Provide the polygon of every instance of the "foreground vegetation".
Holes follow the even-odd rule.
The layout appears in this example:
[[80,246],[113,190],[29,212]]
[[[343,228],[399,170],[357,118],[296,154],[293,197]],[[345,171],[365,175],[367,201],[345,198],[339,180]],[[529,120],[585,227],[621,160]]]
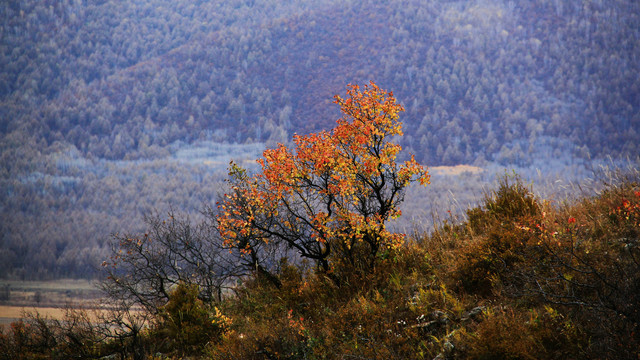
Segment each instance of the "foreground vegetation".
[[32,313],[6,330],[0,339],[0,352],[5,359],[34,358],[96,358],[120,351],[122,358],[184,358],[235,359],[364,358],[368,359],[499,358],[524,359],[577,358],[637,358],[640,341],[637,328],[640,321],[640,253],[637,242],[640,231],[640,179],[638,172],[609,185],[600,195],[558,205],[535,197],[517,177],[505,177],[499,187],[487,195],[483,205],[467,210],[467,221],[445,220],[434,233],[417,236],[401,248],[378,257],[376,269],[368,273],[345,274],[339,287],[324,273],[282,259],[276,275],[282,286],[258,276],[249,276],[221,301],[198,299],[198,287],[184,282],[174,288],[167,302],[154,314],[120,313],[120,318],[130,329],[117,334],[115,323],[103,318],[111,329],[91,321],[85,311],[69,310],[65,321],[53,321]]
[[390,140],[403,134],[398,114],[403,110],[392,95],[372,84],[362,87],[350,86],[345,99],[335,96],[343,114],[332,131],[294,137],[295,150],[282,145],[264,152],[261,172],[252,175],[236,164],[230,165],[229,193],[222,197],[218,209],[206,209],[198,223],[176,215],[148,217],[145,233],[116,235],[111,257],[103,263],[105,276],[100,286],[107,297],[98,311],[68,308],[62,319],[49,319],[37,313],[28,314],[0,335],[0,353],[3,358],[92,358],[317,359],[355,358],[362,359],[512,359],[595,358],[636,359],[640,354],[640,246],[640,171],[634,170],[613,176],[598,195],[560,203],[536,197],[517,175],[504,177],[479,206],[468,209],[463,220],[450,216],[430,234],[415,234],[411,239],[387,229],[386,223],[397,216],[407,187],[413,182],[429,184],[429,173],[411,157],[403,163],[395,163],[401,147]]

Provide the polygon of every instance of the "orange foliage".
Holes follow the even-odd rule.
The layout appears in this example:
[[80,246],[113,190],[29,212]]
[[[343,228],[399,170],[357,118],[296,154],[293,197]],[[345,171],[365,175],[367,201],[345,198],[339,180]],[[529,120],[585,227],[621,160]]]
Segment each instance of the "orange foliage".
[[396,100],[391,92],[386,93],[372,82],[362,89],[356,85],[349,85],[346,99],[335,95],[335,101],[341,108],[343,115],[333,130],[294,136],[295,150],[280,144],[277,148],[266,150],[259,162],[263,172],[249,177],[245,170],[232,163],[230,173],[233,192],[225,196],[220,208],[219,225],[227,246],[239,249],[247,254],[256,250],[257,243],[283,242],[299,251],[301,256],[317,260],[328,271],[327,259],[334,248],[348,255],[353,253],[352,248],[365,244],[366,252],[372,256],[384,249],[396,249],[403,243],[404,235],[392,233],[385,228],[385,221],[401,215],[397,205],[403,200],[404,190],[411,182],[417,181],[424,185],[429,183],[429,173],[412,157],[400,165],[395,161],[402,147],[389,141],[390,137],[403,135],[398,113],[405,110]]

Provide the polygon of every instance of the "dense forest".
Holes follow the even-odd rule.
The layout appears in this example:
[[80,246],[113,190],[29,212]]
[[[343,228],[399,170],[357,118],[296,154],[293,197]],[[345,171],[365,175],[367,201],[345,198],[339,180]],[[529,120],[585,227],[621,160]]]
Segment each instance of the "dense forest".
[[450,193],[463,203],[471,201],[499,165],[582,175],[592,161],[609,157],[615,160],[638,156],[640,140],[640,4],[628,0],[580,2],[561,0],[499,1],[344,1],[322,0],[147,1],[14,0],[1,3],[0,61],[0,277],[38,278],[86,275],[107,252],[109,234],[141,228],[141,215],[173,208],[199,216],[198,210],[214,202],[223,190],[228,161],[249,161],[279,142],[288,143],[294,133],[303,134],[332,127],[339,111],[330,101],[349,83],[375,82],[394,93],[406,110],[402,115],[406,133],[399,143],[427,166],[471,164],[485,169],[484,175],[433,178],[434,190],[422,194],[416,204],[442,204]]

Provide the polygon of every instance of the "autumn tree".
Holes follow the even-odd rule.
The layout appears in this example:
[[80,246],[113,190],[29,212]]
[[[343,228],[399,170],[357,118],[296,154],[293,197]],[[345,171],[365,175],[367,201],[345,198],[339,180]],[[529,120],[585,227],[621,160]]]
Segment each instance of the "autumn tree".
[[294,136],[295,150],[279,144],[277,148],[266,150],[258,161],[262,170],[253,176],[233,162],[229,170],[231,190],[219,204],[218,225],[225,245],[244,254],[245,259],[260,272],[266,273],[260,251],[276,248],[291,249],[301,257],[313,260],[321,271],[332,273],[337,267],[368,271],[374,267],[376,259],[380,254],[397,248],[403,243],[404,235],[390,232],[385,225],[388,220],[402,215],[397,206],[403,201],[407,186],[415,180],[424,185],[429,183],[429,173],[411,157],[400,165],[396,160],[402,147],[392,142],[392,137],[402,135],[399,113],[405,109],[396,100],[391,92],[385,92],[372,82],[363,88],[349,84],[346,99],[335,95],[335,103],[339,105],[343,115],[333,130]]

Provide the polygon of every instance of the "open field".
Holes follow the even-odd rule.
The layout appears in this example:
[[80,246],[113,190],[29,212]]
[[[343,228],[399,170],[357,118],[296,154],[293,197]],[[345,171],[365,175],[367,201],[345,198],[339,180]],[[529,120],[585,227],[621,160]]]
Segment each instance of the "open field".
[[30,313],[37,312],[46,317],[54,318],[58,319],[64,317],[64,309],[60,308],[46,307],[32,307],[10,306],[0,305],[0,327],[6,326],[22,318],[25,313],[32,312]]
[[37,311],[43,315],[54,318],[59,318],[63,316],[65,306],[72,305],[76,307],[90,307],[94,301],[100,298],[100,293],[93,283],[87,280],[62,279],[49,281],[30,281],[0,280],[0,327],[20,319],[23,313]]

